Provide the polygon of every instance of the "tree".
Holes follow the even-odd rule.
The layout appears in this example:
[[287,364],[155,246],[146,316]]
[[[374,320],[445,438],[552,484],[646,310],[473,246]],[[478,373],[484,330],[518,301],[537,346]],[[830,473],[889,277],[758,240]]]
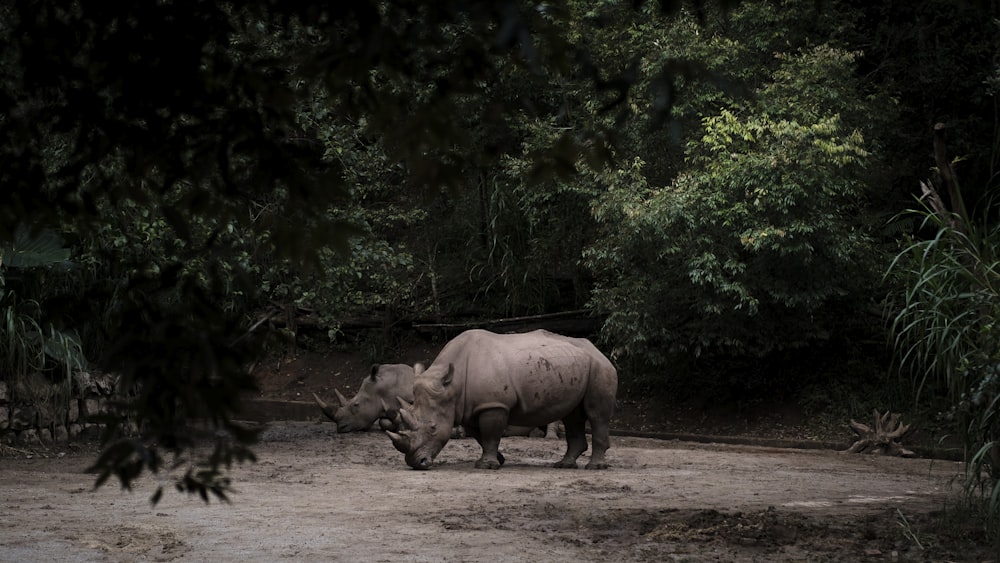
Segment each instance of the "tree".
[[[657,367],[676,361],[679,356],[757,357],[814,344],[851,325],[850,316],[840,311],[867,307],[880,264],[867,228],[866,203],[871,187],[864,182],[863,170],[872,163],[871,144],[862,132],[873,130],[865,120],[878,100],[859,96],[860,86],[853,73],[854,54],[825,45],[780,52],[752,98],[722,100],[706,97],[699,133],[687,145],[685,167],[664,187],[649,183],[643,158],[634,160],[632,166],[607,176],[608,190],[595,207],[606,236],[588,250],[588,261],[600,275],[592,304],[607,315],[604,335],[615,344],[619,355]],[[723,39],[690,37],[691,49],[703,49]],[[743,52],[756,37],[738,37],[745,43],[727,52]],[[754,10],[769,11],[757,5],[733,13],[737,20]]]

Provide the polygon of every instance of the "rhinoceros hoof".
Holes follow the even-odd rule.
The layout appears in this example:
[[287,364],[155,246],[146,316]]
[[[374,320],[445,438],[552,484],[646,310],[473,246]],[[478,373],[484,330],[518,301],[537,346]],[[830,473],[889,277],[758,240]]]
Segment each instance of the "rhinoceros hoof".
[[495,470],[501,467],[502,463],[494,460],[488,459],[478,459],[475,464],[475,468],[480,469],[490,469]]
[[609,465],[605,462],[591,462],[586,465],[584,469],[591,470],[601,470],[608,469]]
[[571,469],[576,469],[577,465],[575,461],[568,461],[563,460],[556,462],[553,466],[554,468]]

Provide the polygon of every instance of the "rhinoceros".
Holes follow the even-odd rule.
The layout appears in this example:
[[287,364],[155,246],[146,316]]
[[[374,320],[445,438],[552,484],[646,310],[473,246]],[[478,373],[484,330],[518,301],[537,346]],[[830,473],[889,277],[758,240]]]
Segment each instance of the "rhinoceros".
[[[383,430],[394,430],[398,428],[399,415],[397,402],[400,398],[408,402],[413,402],[414,367],[406,364],[376,364],[371,366],[370,374],[364,378],[355,396],[349,400],[338,390],[334,389],[339,405],[336,409],[328,405],[314,393],[313,397],[325,415],[336,423],[338,432],[343,433],[369,430],[378,421]],[[544,435],[548,437],[558,438],[555,424],[548,428],[508,427],[504,434],[508,436],[531,436]]]
[[371,367],[369,376],[365,377],[354,398],[348,400],[338,390],[334,390],[340,405],[334,410],[313,393],[313,396],[325,415],[336,423],[338,432],[351,432],[368,430],[379,419],[397,419],[397,397],[411,401],[413,396],[414,367],[404,364],[376,364]]
[[564,457],[553,466],[559,468],[574,468],[580,455],[588,449],[585,427],[589,420],[592,435],[593,449],[587,469],[607,469],[605,454],[609,446],[609,425],[616,401],[617,373],[611,362],[589,340],[563,336],[542,330],[518,334],[497,334],[479,329],[463,332],[448,343],[428,368],[416,367],[412,405],[399,398],[400,414],[405,429],[387,433],[396,449],[405,455],[405,463],[413,469],[427,469],[449,440],[453,425],[462,425],[467,435],[476,438],[482,448],[482,456],[475,463],[476,468],[498,469],[505,460],[497,449],[506,425],[537,426],[560,420],[564,423],[567,448]]

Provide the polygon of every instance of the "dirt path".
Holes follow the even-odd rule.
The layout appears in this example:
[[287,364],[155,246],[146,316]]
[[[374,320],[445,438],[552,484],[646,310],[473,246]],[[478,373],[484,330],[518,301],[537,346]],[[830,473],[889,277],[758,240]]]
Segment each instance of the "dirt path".
[[146,478],[131,495],[111,486],[92,492],[92,477],[80,471],[93,457],[73,454],[60,458],[0,459],[0,561],[279,561],[659,561],[848,560],[927,556],[900,532],[900,513],[912,521],[948,502],[951,481],[962,469],[953,462],[849,456],[832,452],[703,445],[616,437],[609,453],[612,470],[598,472],[549,469],[548,464],[562,455],[562,441],[509,437],[501,444],[508,461],[500,471],[473,470],[478,448],[472,440],[451,440],[430,472],[410,471],[385,437],[376,433],[337,435],[331,424],[280,423],[265,432],[257,464],[237,468],[233,475],[239,491],[231,504],[205,504],[169,491],[156,508],[147,503],[155,482]]

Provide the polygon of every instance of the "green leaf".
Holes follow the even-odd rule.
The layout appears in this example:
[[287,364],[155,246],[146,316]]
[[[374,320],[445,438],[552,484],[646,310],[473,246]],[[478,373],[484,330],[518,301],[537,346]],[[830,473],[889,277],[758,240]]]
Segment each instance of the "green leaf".
[[13,242],[0,246],[0,255],[3,259],[3,264],[15,268],[24,268],[45,266],[67,261],[70,256],[70,251],[64,247],[64,241],[54,232],[48,229],[37,232],[33,232],[22,224],[15,232]]

